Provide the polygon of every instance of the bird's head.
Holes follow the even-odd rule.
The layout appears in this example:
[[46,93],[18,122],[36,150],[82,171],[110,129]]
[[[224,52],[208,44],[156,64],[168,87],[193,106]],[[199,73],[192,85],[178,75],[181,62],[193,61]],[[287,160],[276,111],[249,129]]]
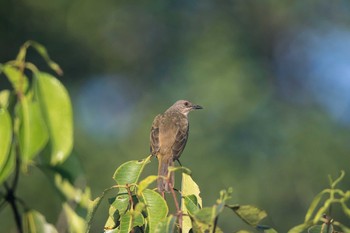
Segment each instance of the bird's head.
[[174,103],[174,104],[171,108],[175,109],[183,114],[187,116],[190,111],[199,109],[203,109],[204,108],[200,106],[192,103],[190,101],[184,100],[178,100],[178,101]]

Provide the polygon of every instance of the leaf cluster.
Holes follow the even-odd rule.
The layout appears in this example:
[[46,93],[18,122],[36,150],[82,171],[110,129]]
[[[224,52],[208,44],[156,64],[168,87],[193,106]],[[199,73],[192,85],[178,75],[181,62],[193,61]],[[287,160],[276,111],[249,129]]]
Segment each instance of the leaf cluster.
[[[152,156],[149,156],[142,160],[135,160],[127,162],[118,167],[113,176],[116,185],[106,190],[102,195],[95,199],[93,207],[89,215],[88,222],[88,231],[91,226],[92,221],[97,209],[103,198],[109,191],[118,190],[117,195],[109,200],[109,215],[104,228],[106,232],[195,232],[199,233],[204,232],[222,232],[218,225],[219,216],[223,212],[225,208],[231,210],[242,220],[254,229],[258,229],[262,232],[270,233],[275,232],[271,227],[259,225],[261,221],[267,216],[266,212],[256,207],[249,205],[231,205],[227,203],[231,198],[232,189],[224,190],[220,191],[220,196],[214,205],[206,207],[202,207],[202,201],[198,185],[194,182],[190,175],[190,169],[181,167],[169,168],[173,172],[182,171],[182,189],[175,194],[175,189],[171,194],[173,198],[168,201],[160,194],[155,190],[150,188],[151,184],[157,180],[158,176],[151,175],[143,179],[139,179],[145,167],[151,160]],[[172,200],[175,204],[176,208],[173,213],[169,210]],[[178,205],[178,199],[181,199],[181,209]]]
[[7,78],[13,89],[0,90],[0,184],[3,188],[0,192],[0,209],[10,206],[14,214],[18,232],[59,232],[54,226],[47,223],[43,215],[31,207],[16,194],[19,178],[23,173],[28,174],[30,169],[39,169],[47,177],[62,201],[62,209],[68,223],[70,232],[81,232],[85,227],[84,214],[79,215],[74,209],[87,210],[90,200],[90,194],[88,189],[82,189],[75,187],[74,182],[78,176],[71,172],[74,165],[74,158],[70,157],[73,146],[73,129],[72,108],[70,98],[66,89],[58,79],[52,74],[40,71],[34,64],[26,60],[27,50],[32,47],[46,62],[51,69],[58,75],[62,75],[62,71],[58,64],[51,60],[44,46],[34,41],[24,43],[15,59],[4,64],[0,64],[0,78]]

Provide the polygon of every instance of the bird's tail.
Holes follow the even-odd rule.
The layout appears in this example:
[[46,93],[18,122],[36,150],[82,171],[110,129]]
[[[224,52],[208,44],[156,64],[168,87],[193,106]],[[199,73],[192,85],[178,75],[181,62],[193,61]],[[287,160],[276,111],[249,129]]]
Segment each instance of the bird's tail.
[[[170,192],[171,188],[175,187],[174,186],[174,172],[169,173],[168,167],[174,165],[174,161],[170,158],[171,159],[167,159],[159,158],[158,177],[158,181],[157,179],[158,185],[158,191],[162,193],[165,192]],[[169,179],[167,179],[168,177],[169,174]]]

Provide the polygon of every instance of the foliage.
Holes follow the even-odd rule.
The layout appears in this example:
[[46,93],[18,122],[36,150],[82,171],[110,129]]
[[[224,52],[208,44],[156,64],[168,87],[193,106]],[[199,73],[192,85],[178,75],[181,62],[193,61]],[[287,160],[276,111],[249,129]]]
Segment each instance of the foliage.
[[[112,191],[117,191],[114,197],[108,199],[109,205],[109,214],[104,228],[105,232],[150,232],[223,232],[218,225],[218,221],[224,210],[232,211],[237,219],[246,223],[250,230],[240,230],[239,233],[255,232],[274,233],[278,231],[262,223],[267,216],[265,211],[251,205],[231,204],[227,203],[232,199],[232,189],[222,190],[217,200],[213,205],[203,206],[199,187],[192,178],[190,169],[183,167],[173,167],[168,170],[172,172],[182,172],[181,190],[172,189],[170,194],[162,195],[151,187],[158,177],[154,175],[142,177],[145,168],[151,161],[151,156],[141,160],[134,160],[126,162],[117,168],[113,176],[116,185],[106,189],[102,194],[92,201],[88,187],[76,187],[75,183],[79,174],[76,170],[76,162],[72,153],[73,143],[73,130],[71,102],[67,91],[57,78],[51,74],[40,71],[34,64],[26,61],[26,55],[29,47],[33,47],[56,74],[61,75],[62,71],[58,65],[50,59],[44,46],[30,40],[22,46],[15,60],[0,65],[0,71],[8,80],[13,89],[0,91],[0,184],[2,188],[0,195],[0,210],[9,205],[13,212],[17,227],[19,232],[89,232],[98,208],[106,194]],[[339,203],[346,217],[350,218],[350,211],[348,204],[350,197],[350,191],[344,191],[335,187],[343,178],[346,172],[342,172],[339,178],[333,180],[330,176],[330,188],[324,190],[315,196],[307,212],[303,223],[291,229],[288,233],[300,233],[306,231],[312,233],[334,233],[339,229],[345,233],[349,233],[350,229],[342,223],[332,218],[331,207]],[[47,222],[45,215],[30,207],[16,194],[19,176],[23,174],[29,174],[30,169],[39,169],[49,180],[61,200],[62,211],[66,219],[66,225],[63,230]],[[169,177],[161,177],[168,181]]]
[[[343,178],[346,172],[342,171],[340,175],[334,182],[330,175],[329,177],[330,183],[330,189],[325,189],[315,196],[313,200],[310,205],[305,217],[304,223],[297,226],[291,229],[288,233],[298,233],[302,232],[307,229],[309,233],[330,233],[335,232],[335,226],[339,227],[344,233],[350,233],[350,228],[335,220],[331,218],[331,208],[333,204],[340,204],[345,215],[350,219],[350,209],[347,205],[347,203],[350,199],[350,190],[346,191],[334,188]],[[327,196],[327,198],[321,202],[322,198]],[[320,225],[315,225],[321,222],[323,223]]]
[[[202,207],[202,200],[199,194],[200,192],[198,186],[193,180],[190,175],[190,170],[186,168],[171,168],[170,171],[175,172],[182,171],[182,190],[176,194],[174,189],[171,193],[172,199],[175,204],[175,212],[171,213],[169,210],[170,203],[157,192],[150,188],[150,185],[157,180],[157,176],[151,175],[143,179],[139,178],[146,165],[151,161],[151,156],[141,160],[135,160],[124,163],[117,169],[113,177],[117,184],[107,190],[95,200],[95,205],[98,205],[109,190],[118,189],[117,195],[109,200],[110,205],[109,212],[109,216],[105,225],[105,232],[178,232],[181,228],[183,232],[222,232],[217,225],[219,216],[225,208],[233,210],[236,215],[253,228],[262,229],[262,232],[272,232],[273,229],[266,226],[262,228],[258,223],[267,216],[266,212],[250,205],[230,205],[226,202],[231,199],[232,189],[222,190],[219,198],[213,206],[206,207]],[[88,228],[90,227],[97,208],[92,208],[88,221]],[[178,202],[179,194],[181,197],[181,210]]]
[[29,174],[30,169],[39,169],[49,180],[60,197],[62,202],[62,210],[66,217],[70,232],[85,232],[85,215],[75,211],[75,209],[87,209],[90,202],[90,194],[88,189],[74,187],[76,176],[72,171],[75,156],[71,156],[73,144],[73,131],[72,108],[70,99],[66,89],[55,76],[41,71],[31,62],[26,61],[27,49],[32,46],[56,74],[61,75],[62,71],[58,65],[51,60],[44,46],[33,41],[27,41],[21,48],[15,60],[0,65],[0,73],[7,78],[13,90],[0,90],[0,184],[2,188],[0,195],[0,205],[1,209],[9,205],[14,213],[18,232],[56,232],[63,231],[48,223],[42,214],[34,210],[17,195],[18,182],[20,174]]

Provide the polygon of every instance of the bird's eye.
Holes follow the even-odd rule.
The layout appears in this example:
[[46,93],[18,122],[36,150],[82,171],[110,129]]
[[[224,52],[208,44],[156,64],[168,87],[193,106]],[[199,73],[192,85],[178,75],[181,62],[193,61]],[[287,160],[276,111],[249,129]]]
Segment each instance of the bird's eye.
[[185,102],[184,104],[187,108],[189,106],[189,102]]

